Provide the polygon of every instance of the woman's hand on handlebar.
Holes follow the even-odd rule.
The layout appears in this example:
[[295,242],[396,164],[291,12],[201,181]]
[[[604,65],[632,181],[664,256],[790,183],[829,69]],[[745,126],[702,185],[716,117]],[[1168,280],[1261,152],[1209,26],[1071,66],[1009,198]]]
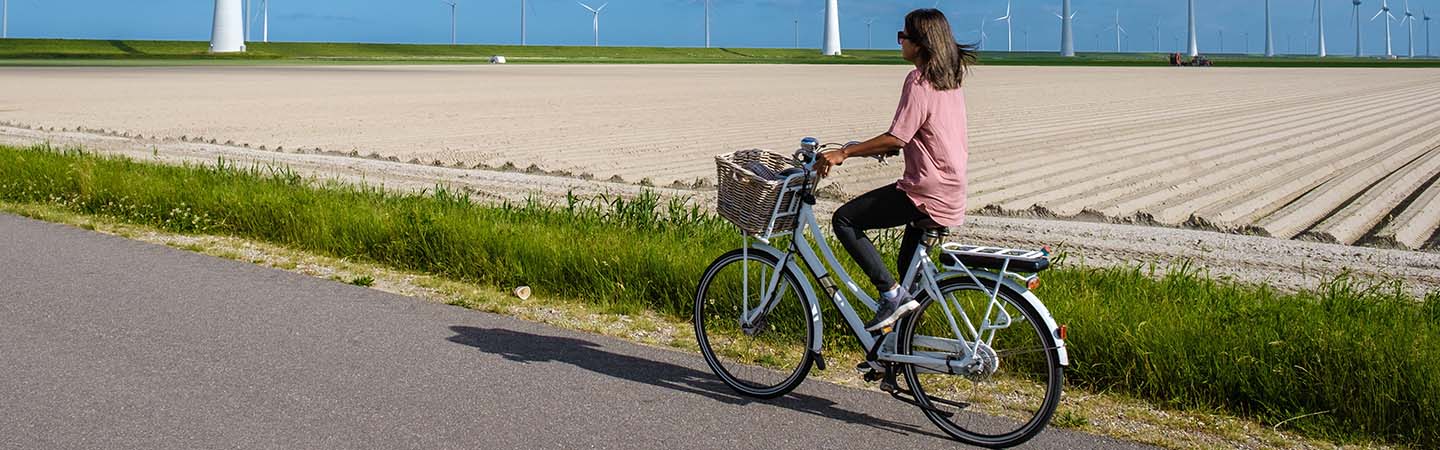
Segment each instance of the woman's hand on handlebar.
[[824,151],[818,154],[815,169],[822,178],[827,176],[832,166],[837,166],[842,164],[847,157],[846,152],[842,149],[835,149],[837,150]]

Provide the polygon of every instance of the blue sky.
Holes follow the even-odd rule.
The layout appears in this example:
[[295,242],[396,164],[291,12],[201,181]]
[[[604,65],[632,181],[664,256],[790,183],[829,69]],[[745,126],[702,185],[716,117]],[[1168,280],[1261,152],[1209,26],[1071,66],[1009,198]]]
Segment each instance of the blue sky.
[[[214,2],[210,0],[9,0],[10,37],[193,40],[208,40]],[[271,0],[271,41],[302,41],[445,43],[449,42],[449,7],[435,0]],[[712,0],[712,45],[738,47],[794,47],[796,19],[799,23],[800,46],[819,47],[823,0]],[[1125,50],[1154,50],[1156,21],[1160,21],[1160,49],[1167,50],[1184,41],[1185,2],[1181,0],[1071,0],[1077,10],[1076,37],[1078,49],[1114,51],[1114,32],[1108,32],[1117,9],[1129,34]],[[602,45],[664,46],[703,46],[703,0],[610,0],[600,19]],[[1250,51],[1260,52],[1264,33],[1262,0],[1201,0],[1197,3],[1201,51],[1216,52],[1222,31],[1226,52],[1241,51],[1248,32]],[[934,0],[840,0],[842,43],[848,49],[867,47],[865,20],[873,19],[873,43],[876,48],[895,48],[893,36],[907,10],[935,5]],[[590,45],[591,38],[590,14],[572,0],[528,0],[528,43],[542,45]],[[513,44],[519,41],[520,0],[459,0],[459,40],[463,43]],[[1014,0],[1016,50],[1025,49],[1027,31],[1030,50],[1058,49],[1058,20],[1051,14],[1059,8],[1060,0]],[[1272,0],[1277,51],[1314,52],[1313,0]],[[940,4],[962,41],[977,41],[980,19],[1003,16],[1005,0],[942,0]],[[1323,0],[1329,52],[1339,54],[1353,53],[1354,35],[1350,0]],[[1365,52],[1383,53],[1383,23],[1368,20],[1379,9],[1379,0],[1363,0]],[[1004,48],[1004,24],[991,21],[986,26],[989,49]],[[1432,15],[1440,15],[1440,0],[1411,0],[1412,9],[1418,18],[1421,8],[1429,8]],[[1401,54],[1407,41],[1404,29],[1397,26],[1392,29],[1396,52]],[[1424,21],[1415,29],[1417,54],[1425,54]],[[1403,18],[1403,0],[1390,4],[1397,18]],[[260,40],[258,25],[253,39]]]

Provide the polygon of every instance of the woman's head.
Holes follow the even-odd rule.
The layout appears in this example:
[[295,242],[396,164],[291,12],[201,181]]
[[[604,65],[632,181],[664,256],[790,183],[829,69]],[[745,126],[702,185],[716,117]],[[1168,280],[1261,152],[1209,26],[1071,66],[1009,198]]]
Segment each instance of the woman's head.
[[904,29],[899,37],[903,56],[906,60],[916,64],[924,78],[937,90],[944,91],[960,87],[968,67],[975,59],[974,47],[959,44],[955,41],[948,21],[941,11],[934,9],[917,9],[906,15]]

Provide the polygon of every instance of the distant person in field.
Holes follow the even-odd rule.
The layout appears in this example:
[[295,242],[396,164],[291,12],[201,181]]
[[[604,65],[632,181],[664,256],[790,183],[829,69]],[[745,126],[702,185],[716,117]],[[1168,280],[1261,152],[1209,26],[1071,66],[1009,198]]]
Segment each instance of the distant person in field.
[[905,171],[898,182],[873,190],[850,201],[835,212],[832,222],[834,233],[881,294],[882,300],[875,318],[866,324],[867,330],[876,331],[891,325],[919,306],[907,289],[896,282],[865,231],[906,225],[897,267],[902,273],[908,267],[926,228],[959,226],[963,221],[966,202],[966,172],[968,152],[967,117],[962,82],[976,56],[974,46],[956,44],[947,18],[937,9],[919,9],[906,14],[904,29],[897,34],[903,57],[917,67],[905,77],[898,106],[889,131],[867,141],[823,154],[817,165],[819,175],[825,176],[849,157],[868,157],[903,150]]

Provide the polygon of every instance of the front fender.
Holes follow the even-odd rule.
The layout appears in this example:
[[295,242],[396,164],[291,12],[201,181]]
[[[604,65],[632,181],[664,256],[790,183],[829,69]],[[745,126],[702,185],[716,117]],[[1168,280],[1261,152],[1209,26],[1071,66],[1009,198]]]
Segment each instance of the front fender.
[[[1019,295],[1035,309],[1041,317],[1056,343],[1057,351],[1061,366],[1069,366],[1068,354],[1065,342],[1061,338],[1059,328],[1048,309],[1032,291],[1011,279],[992,272],[981,270],[973,270],[969,272],[983,283],[983,287],[987,289],[993,289],[998,278],[1003,287]],[[939,279],[944,280],[954,278],[969,279],[964,271],[948,271],[940,274]]]
[[[785,261],[785,269],[793,274],[800,288],[803,292],[803,297],[810,305],[812,328],[812,334],[810,344],[811,352],[820,353],[823,340],[823,324],[821,318],[821,311],[817,296],[812,285],[808,282],[804,272],[795,263],[795,257]],[[750,245],[750,252],[758,251],[771,255],[777,262],[787,254],[769,245],[757,242]]]

